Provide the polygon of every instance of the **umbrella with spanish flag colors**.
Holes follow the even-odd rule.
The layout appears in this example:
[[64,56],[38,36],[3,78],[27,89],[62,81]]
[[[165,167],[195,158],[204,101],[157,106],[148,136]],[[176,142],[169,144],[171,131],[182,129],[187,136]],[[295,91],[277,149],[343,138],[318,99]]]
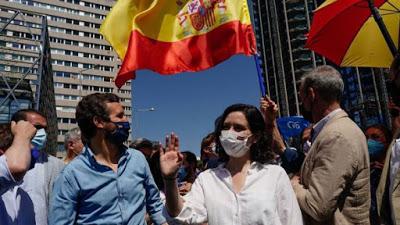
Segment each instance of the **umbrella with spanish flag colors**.
[[[348,66],[389,68],[393,58],[393,54],[398,46],[399,39],[400,19],[400,0],[375,0],[374,2],[367,0],[327,0],[315,11],[311,27],[306,44],[306,47],[325,57],[336,64],[344,67]],[[370,6],[374,6],[379,12],[387,29],[389,41],[384,39],[384,35],[372,13],[373,11]],[[390,41],[394,43],[390,49]]]
[[102,24],[100,32],[113,47],[123,62],[115,81],[116,85],[120,88],[127,80],[135,78],[135,71],[139,69],[149,69],[162,74],[172,74],[189,71],[200,71],[214,66],[235,54],[241,54],[250,55],[256,53],[256,45],[246,0],[118,0]]

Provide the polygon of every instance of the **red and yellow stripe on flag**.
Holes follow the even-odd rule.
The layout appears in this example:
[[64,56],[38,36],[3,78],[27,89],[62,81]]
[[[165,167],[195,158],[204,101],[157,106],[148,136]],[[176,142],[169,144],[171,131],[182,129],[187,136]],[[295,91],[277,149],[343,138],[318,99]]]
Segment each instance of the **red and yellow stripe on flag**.
[[127,80],[136,78],[134,71],[141,69],[149,69],[162,74],[173,74],[186,71],[200,71],[214,66],[235,54],[241,54],[250,55],[255,53],[256,49],[255,40],[246,0],[118,0],[102,24],[100,32],[113,47],[123,61],[122,66],[115,80],[116,86],[121,87]]

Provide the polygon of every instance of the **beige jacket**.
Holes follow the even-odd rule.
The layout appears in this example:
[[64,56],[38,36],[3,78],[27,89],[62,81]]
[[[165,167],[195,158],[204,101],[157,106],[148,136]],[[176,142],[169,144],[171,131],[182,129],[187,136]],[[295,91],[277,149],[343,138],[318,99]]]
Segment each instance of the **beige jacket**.
[[[386,157],[384,167],[380,179],[376,194],[378,211],[382,221],[385,224],[395,224],[400,225],[400,171],[397,172],[394,181],[393,190],[391,194],[389,195],[389,188],[390,178],[389,180],[390,172],[390,164],[392,149],[396,139],[400,138],[400,129],[398,129],[394,136],[394,139],[388,148],[387,156]],[[389,196],[391,198],[393,206],[394,212],[391,211],[389,200]],[[394,220],[396,221],[392,221],[392,217]]]
[[370,192],[369,171],[369,159],[366,139],[363,133],[344,111],[340,111],[333,116],[327,123],[313,142],[309,152],[302,166],[300,180],[302,185],[294,185],[294,189],[301,209],[303,213],[305,224],[332,225],[341,225],[356,224],[369,225]]

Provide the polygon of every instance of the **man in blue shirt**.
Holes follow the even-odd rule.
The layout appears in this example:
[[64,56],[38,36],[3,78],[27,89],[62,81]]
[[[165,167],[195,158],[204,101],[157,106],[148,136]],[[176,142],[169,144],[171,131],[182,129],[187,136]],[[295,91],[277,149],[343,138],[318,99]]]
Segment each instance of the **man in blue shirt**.
[[86,145],[82,154],[76,158],[64,169],[55,183],[53,196],[50,203],[50,209],[49,224],[55,225],[60,224],[131,224],[144,225],[146,212],[150,214],[151,219],[156,224],[163,224],[167,221],[162,215],[163,204],[160,199],[158,190],[151,175],[150,170],[143,155],[138,151],[126,148],[123,144],[129,136],[129,123],[119,99],[116,95],[108,93],[96,93],[84,97],[79,103],[76,110],[76,119],[81,130],[82,139]]

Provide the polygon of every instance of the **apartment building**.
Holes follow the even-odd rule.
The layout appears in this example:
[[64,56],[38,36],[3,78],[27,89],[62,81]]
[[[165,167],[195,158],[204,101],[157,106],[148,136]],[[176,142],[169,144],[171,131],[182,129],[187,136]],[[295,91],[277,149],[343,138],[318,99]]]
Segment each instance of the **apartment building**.
[[99,33],[100,25],[115,2],[115,0],[0,0],[0,17],[1,27],[6,23],[18,12],[19,13],[6,28],[0,36],[0,72],[10,77],[21,77],[24,73],[28,73],[26,77],[32,85],[33,92],[35,92],[35,82],[37,78],[37,65],[30,72],[29,69],[38,57],[41,23],[43,14],[47,18],[50,41],[57,115],[58,129],[58,149],[63,150],[64,134],[70,129],[77,126],[75,119],[75,108],[79,100],[85,95],[96,92],[114,93],[121,97],[122,103],[129,118],[132,114],[131,103],[131,86],[129,81],[119,90],[115,85],[113,80],[118,71],[121,63],[112,48]]

